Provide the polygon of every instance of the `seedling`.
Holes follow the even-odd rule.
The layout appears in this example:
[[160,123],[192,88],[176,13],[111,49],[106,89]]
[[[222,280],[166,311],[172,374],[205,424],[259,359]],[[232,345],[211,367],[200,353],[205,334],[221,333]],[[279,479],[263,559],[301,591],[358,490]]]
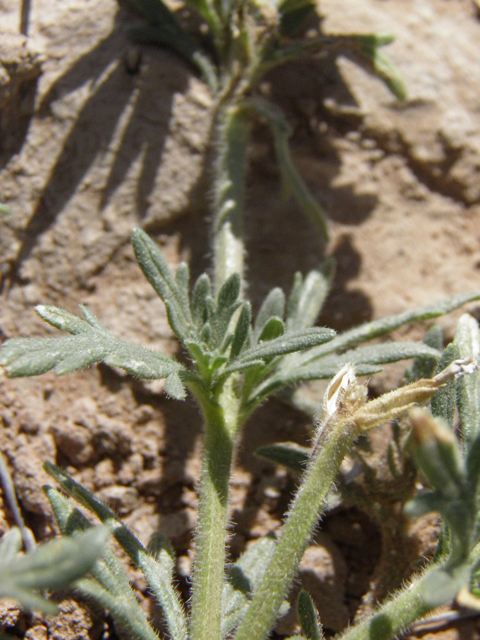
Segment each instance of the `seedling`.
[[[100,362],[119,367],[142,379],[165,379],[165,392],[173,398],[183,399],[188,389],[195,396],[204,418],[204,448],[190,610],[188,616],[172,581],[174,565],[172,548],[166,540],[156,535],[146,549],[109,509],[55,465],[46,464],[47,471],[57,479],[62,489],[98,516],[141,570],[164,612],[171,638],[266,640],[287,605],[286,599],[303,553],[322,512],[322,506],[343,459],[359,434],[384,421],[397,418],[418,403],[425,403],[450,381],[474,368],[468,345],[463,347],[462,357],[431,379],[420,379],[369,402],[365,385],[357,382],[356,374],[373,374],[385,363],[413,357],[440,361],[441,352],[423,342],[390,342],[358,346],[411,320],[434,317],[480,296],[468,294],[381,321],[375,321],[338,335],[330,329],[305,327],[307,317],[312,325],[329,287],[323,269],[313,271],[304,280],[298,273],[288,300],[279,288],[269,293],[252,324],[250,304],[240,298],[241,280],[238,273],[227,278],[214,298],[209,276],[203,273],[190,289],[188,266],[182,262],[174,276],[160,250],[144,232],[137,228],[132,235],[133,248],[142,270],[166,306],[170,326],[190,356],[190,368],[165,355],[113,336],[89,310],[82,306],[83,319],[55,307],[40,305],[36,312],[53,326],[68,333],[68,337],[6,340],[0,351],[0,360],[9,376],[37,375],[52,369],[60,375]],[[241,429],[250,415],[271,393],[306,380],[330,377],[340,369],[327,389],[322,420],[307,459],[307,468],[278,540],[267,537],[248,549],[233,566],[229,566],[226,543],[228,535],[227,508],[232,460]],[[92,577],[76,581],[76,589],[109,609],[133,638],[158,638],[137,603],[126,575],[110,550],[92,569]],[[63,534],[75,535],[92,526],[61,493],[49,487],[45,488]],[[476,407],[476,387],[467,386],[473,396],[471,412]],[[469,550],[461,556],[471,564],[471,536]],[[416,615],[401,625],[414,621]]]
[[[288,296],[277,287],[267,295],[255,318],[245,297],[243,215],[247,141],[252,119],[260,116],[271,128],[283,179],[323,234],[327,234],[326,218],[293,166],[288,149],[289,128],[281,111],[261,94],[260,81],[271,68],[300,56],[332,49],[362,56],[400,98],[405,94],[397,73],[380,48],[392,39],[375,35],[299,38],[293,36],[302,19],[315,14],[310,0],[287,0],[276,3],[236,3],[223,0],[189,0],[188,5],[197,11],[208,27],[210,57],[160,0],[130,0],[149,23],[129,28],[130,36],[172,48],[202,71],[216,99],[215,135],[218,152],[215,183],[212,280],[206,272],[191,285],[188,264],[181,263],[174,274],[157,245],[139,228],[132,232],[133,249],[141,269],[165,305],[170,326],[188,357],[189,365],[113,335],[88,308],[81,306],[83,318],[47,304],[36,307],[39,316],[69,336],[7,340],[0,349],[0,362],[10,377],[42,374],[53,369],[58,376],[102,362],[142,379],[165,379],[165,394],[180,401],[190,392],[196,400],[203,419],[203,456],[190,602],[184,606],[174,582],[175,559],[171,543],[157,533],[145,547],[111,510],[54,464],[45,465],[62,489],[45,488],[62,533],[69,542],[89,534],[92,524],[65,494],[96,515],[142,572],[164,615],[168,637],[174,640],[266,640],[289,605],[287,598],[302,555],[323,512],[325,501],[345,457],[359,435],[388,420],[395,420],[421,403],[450,421],[456,396],[464,430],[465,452],[461,451],[450,430],[447,437],[430,415],[412,413],[414,454],[435,492],[428,497],[420,494],[409,508],[413,514],[435,507],[444,516],[445,528],[437,561],[373,615],[347,630],[344,639],[379,640],[392,637],[437,605],[460,594],[475,599],[474,575],[480,552],[477,521],[479,381],[475,361],[478,356],[478,327],[472,317],[462,321],[454,345],[443,354],[438,344],[411,342],[370,342],[409,322],[433,318],[480,298],[480,292],[462,295],[413,311],[363,325],[338,335],[331,329],[314,327],[333,278],[332,262],[327,260],[304,277],[298,272]],[[263,401],[271,395],[306,381],[331,378],[310,449],[301,451],[284,444],[270,447],[269,457],[305,470],[278,538],[269,535],[255,542],[232,565],[228,553],[229,524],[227,517],[232,464],[243,425]],[[109,547],[87,577],[76,580],[75,589],[107,609],[129,637],[141,640],[161,638],[138,604],[125,572]],[[372,401],[358,377],[375,374],[387,363],[415,357],[410,383]],[[297,604],[302,632],[295,640],[319,640],[323,630],[311,598],[302,591]]]

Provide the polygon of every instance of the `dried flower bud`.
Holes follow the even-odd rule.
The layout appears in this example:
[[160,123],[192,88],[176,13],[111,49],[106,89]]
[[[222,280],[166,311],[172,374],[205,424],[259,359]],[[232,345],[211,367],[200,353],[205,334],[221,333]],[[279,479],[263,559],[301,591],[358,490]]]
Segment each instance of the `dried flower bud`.
[[353,425],[361,432],[367,431],[373,427],[388,421],[396,419],[417,405],[425,403],[450,380],[474,372],[478,366],[472,357],[452,362],[447,368],[431,379],[422,379],[394,390],[379,397],[374,400],[367,402],[367,390],[365,384],[359,384],[356,378],[354,366],[350,364],[345,365],[336,375],[329,384],[325,396],[323,410],[323,418],[317,430],[317,436],[314,448],[314,452],[318,449],[327,433],[333,429],[347,425]]

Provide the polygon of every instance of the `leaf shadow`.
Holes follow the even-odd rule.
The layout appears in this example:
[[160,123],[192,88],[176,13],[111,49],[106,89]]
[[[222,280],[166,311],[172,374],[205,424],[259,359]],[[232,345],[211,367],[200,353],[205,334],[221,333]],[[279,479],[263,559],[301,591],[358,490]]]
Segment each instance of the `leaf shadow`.
[[[146,48],[148,54],[143,56],[140,73],[134,77],[127,69],[121,55],[131,46],[122,30],[129,17],[121,8],[116,13],[114,27],[110,33],[78,60],[54,82],[40,103],[38,116],[46,119],[54,110],[56,101],[86,86],[90,85],[90,95],[84,103],[63,143],[62,148],[52,168],[26,228],[22,232],[22,242],[13,264],[11,281],[20,280],[21,267],[33,252],[43,234],[49,230],[82,184],[95,162],[99,163],[106,175],[105,184],[101,187],[100,212],[108,205],[114,193],[120,186],[135,162],[139,161],[141,166],[137,180],[136,205],[139,217],[145,216],[157,172],[162,158],[174,96],[186,88],[190,70],[170,52],[151,47]],[[170,72],[173,64],[176,72]]]

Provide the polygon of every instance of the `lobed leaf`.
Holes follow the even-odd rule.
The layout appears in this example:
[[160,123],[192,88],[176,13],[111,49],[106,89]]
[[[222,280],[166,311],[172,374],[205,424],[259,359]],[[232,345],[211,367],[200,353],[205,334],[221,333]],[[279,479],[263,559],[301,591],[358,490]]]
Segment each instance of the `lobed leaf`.
[[180,340],[185,344],[191,337],[192,320],[190,310],[184,308],[182,295],[179,291],[175,279],[163,254],[157,246],[142,229],[136,228],[132,231],[132,243],[137,261],[147,279],[165,304],[170,325]]
[[118,338],[100,325],[91,312],[87,312],[88,322],[56,307],[40,305],[37,310],[40,316],[52,324],[73,334],[69,337],[53,338],[25,338],[6,340],[0,348],[0,364],[4,366],[8,375],[12,377],[39,375],[53,369],[57,375],[62,375],[100,362],[123,369],[135,377],[146,379],[157,379],[166,378],[166,392],[176,399],[183,399],[186,394],[179,375],[184,369],[180,364],[168,357],[145,347],[128,342]]
[[355,35],[352,39],[344,38],[345,45],[351,44],[355,53],[355,44],[358,48],[358,52],[366,63],[368,69],[372,71],[383,80],[392,93],[401,101],[406,100],[407,93],[405,84],[396,66],[388,55],[383,52],[381,48],[393,42],[394,38],[391,34],[368,34],[364,35]]
[[[91,569],[92,576],[108,591],[116,597],[121,597],[127,600],[131,599],[136,600],[125,570],[108,545],[101,556]],[[92,529],[93,525],[72,503],[67,496],[46,484],[43,489],[50,503],[61,532],[65,536],[74,537]]]
[[[239,298],[241,281],[239,273],[234,273],[225,281],[220,290],[218,295],[217,302],[216,321],[212,322],[214,338],[214,347],[219,348],[224,341],[234,313],[242,304]],[[223,350],[227,346],[223,344]]]

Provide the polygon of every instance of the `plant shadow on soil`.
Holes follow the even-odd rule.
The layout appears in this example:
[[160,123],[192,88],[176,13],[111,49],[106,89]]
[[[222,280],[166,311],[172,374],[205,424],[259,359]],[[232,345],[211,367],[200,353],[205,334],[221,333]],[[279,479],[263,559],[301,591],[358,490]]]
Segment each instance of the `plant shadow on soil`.
[[[15,280],[43,234],[49,230],[67,205],[98,156],[109,147],[127,108],[136,94],[135,103],[115,154],[102,195],[101,209],[106,207],[112,195],[125,178],[132,164],[142,154],[142,166],[137,185],[137,211],[141,219],[145,215],[157,172],[161,162],[175,95],[185,90],[190,72],[187,65],[180,64],[170,53],[152,47],[147,62],[141,61],[141,74],[132,74],[128,69],[124,59],[132,45],[122,31],[132,15],[119,8],[115,16],[115,25],[111,33],[79,59],[55,81],[41,101],[38,110],[38,118],[45,118],[51,115],[54,102],[90,83],[92,87],[91,96],[84,103],[73,126],[65,139],[61,150],[26,228],[22,231],[23,241],[15,259],[11,279]],[[165,67],[164,83],[160,89],[152,92],[151,87],[158,87],[158,65]],[[173,60],[175,72],[168,72]]]
[[[83,107],[75,124],[67,138],[31,219],[24,232],[24,241],[17,256],[16,273],[31,254],[41,236],[53,226],[102,149],[107,148],[137,85],[117,57],[127,44],[121,32],[122,17],[119,11],[114,31],[59,78],[42,101],[39,116],[48,114],[51,104],[59,97],[74,91],[89,81],[99,83]],[[248,293],[256,310],[271,287],[281,286],[288,294],[296,271],[306,273],[320,262],[325,248],[311,224],[299,211],[292,201],[279,201],[280,186],[269,135],[259,126],[259,140],[267,144],[267,165],[252,160],[249,181],[246,226],[249,285]],[[313,142],[307,118],[297,110],[296,94],[285,93],[285,86],[299,87],[297,79],[301,78],[301,99],[315,100],[319,118],[327,117],[321,105],[324,96],[334,94],[349,104],[353,100],[331,60],[326,79],[322,80],[325,62],[295,63],[293,71],[278,70],[271,79],[274,94],[294,125],[293,154],[321,155],[325,170],[315,177],[309,176],[309,185],[321,189],[320,199],[330,218],[345,225],[359,225],[375,207],[375,198],[360,197],[347,187],[337,188],[332,184],[340,169],[341,161],[329,137],[345,132],[333,126],[318,146],[318,136]],[[175,65],[175,74],[169,73],[170,83],[164,92],[154,136],[142,127],[145,111],[152,109],[148,89],[151,69],[145,68],[142,73],[142,88],[112,165],[102,199],[102,207],[106,205],[142,149],[146,147],[137,192],[138,217],[144,217],[156,173],[161,162],[174,96],[186,88],[189,71],[185,64],[183,73],[178,73],[179,65]],[[199,415],[192,401],[175,403],[147,392],[135,381],[127,381],[105,367],[100,367],[100,382],[113,393],[121,384],[131,385],[137,404],[150,404],[163,416],[165,424],[165,451],[176,450],[176,459],[185,463],[193,454],[200,431]],[[249,452],[262,444],[280,440],[308,441],[309,422],[305,416],[274,399],[261,408],[248,425],[241,443],[240,465],[254,477],[271,472],[272,466],[253,457]],[[336,281],[319,322],[341,331],[371,318],[372,308],[368,297],[347,286],[360,270],[360,257],[348,234],[343,234],[332,251],[337,263]],[[189,253],[192,282],[208,268],[209,240],[206,206],[196,206],[196,212],[169,223],[149,225],[148,232],[152,235],[180,236],[179,252]],[[210,170],[206,165],[203,175],[191,193],[192,204],[203,184],[208,184]],[[255,519],[261,505],[252,501],[243,528]],[[152,64],[169,63],[171,53],[151,57]],[[184,539],[180,551],[186,551],[190,540]],[[267,427],[260,432],[254,426],[260,422]],[[84,131],[89,128],[89,143],[85,144]],[[161,510],[161,497],[157,502],[158,514]],[[282,509],[289,500],[285,497]],[[244,517],[237,513],[237,521]]]

